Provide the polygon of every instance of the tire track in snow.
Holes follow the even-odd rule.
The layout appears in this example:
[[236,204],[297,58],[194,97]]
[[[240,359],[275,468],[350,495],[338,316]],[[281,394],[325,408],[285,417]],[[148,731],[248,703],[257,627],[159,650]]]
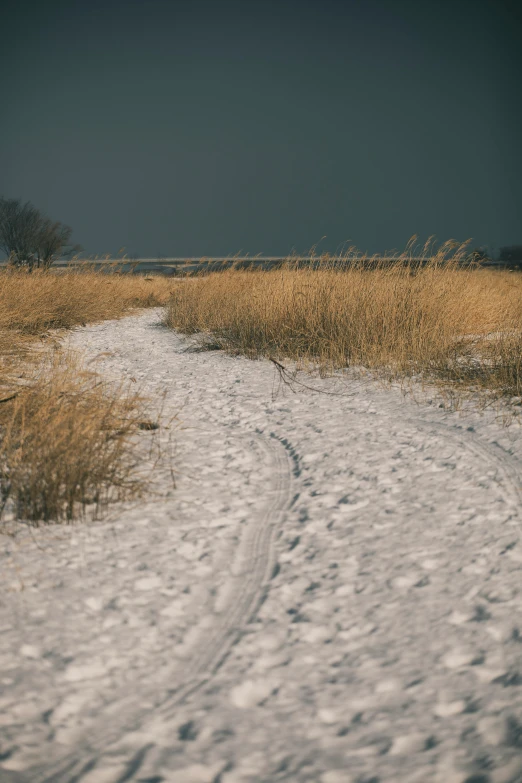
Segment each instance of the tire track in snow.
[[448,436],[463,448],[476,456],[482,461],[489,462],[495,464],[504,478],[504,484],[503,488],[511,498],[512,504],[518,511],[522,504],[522,490],[521,473],[522,467],[516,457],[511,455],[496,442],[489,443],[475,434],[474,430],[445,424],[431,420],[416,419],[412,422],[429,435],[437,435]]
[[[214,560],[214,571],[210,578],[216,577],[214,584],[218,583],[219,576],[225,573],[224,566],[233,562],[228,588],[219,593],[213,613],[210,607],[211,600],[205,604],[205,615],[210,624],[203,622],[185,652],[185,656],[177,668],[173,665],[161,670],[144,681],[141,692],[139,681],[135,693],[123,693],[123,688],[115,691],[120,696],[106,705],[94,722],[94,733],[86,732],[75,748],[62,749],[62,758],[50,757],[45,779],[46,783],[107,783],[125,783],[132,780],[152,781],[160,778],[155,774],[161,770],[161,754],[164,742],[173,740],[179,723],[172,720],[178,707],[187,702],[194,696],[194,706],[198,706],[197,689],[206,689],[206,683],[211,687],[213,673],[218,671],[241,634],[242,625],[237,619],[243,617],[243,625],[255,615],[262,600],[267,593],[266,587],[273,572],[269,565],[273,552],[278,526],[286,514],[277,503],[279,478],[287,471],[299,476],[299,461],[290,443],[278,434],[270,431],[272,419],[264,418],[265,433],[250,434],[249,430],[259,421],[259,416],[251,416],[252,425],[238,425],[237,420],[231,421],[237,413],[258,414],[258,398],[250,398],[250,411],[242,402],[241,395],[233,396],[233,406],[207,405],[208,395],[201,393],[196,402],[204,414],[199,415],[196,407],[196,418],[206,432],[208,423],[231,441],[236,439],[242,450],[250,449],[255,465],[257,459],[266,477],[267,493],[261,491],[261,480],[256,481],[255,489],[250,488],[250,497],[257,497],[256,505],[250,509],[249,523],[238,523],[237,530],[242,533],[241,544],[229,545],[218,561]],[[455,455],[449,461],[464,469],[464,479],[482,476],[488,471],[488,482],[476,482],[482,500],[488,501],[484,489],[492,489],[494,495],[506,501],[506,507],[497,506],[510,512],[509,526],[499,527],[495,537],[500,544],[508,534],[515,538],[521,498],[519,460],[493,441],[494,435],[468,430],[465,425],[443,422],[432,409],[424,418],[417,417],[401,405],[395,406],[391,395],[380,410],[377,403],[377,410],[382,416],[380,422],[365,415],[365,406],[359,405],[360,422],[355,434],[360,440],[355,445],[360,445],[365,427],[386,426],[389,431],[389,422],[398,417],[398,424],[393,424],[390,436],[396,437],[402,421],[408,428],[408,442],[416,427],[425,436],[424,443],[437,461],[446,459],[449,447]],[[376,766],[380,759],[371,757],[366,771],[387,779],[391,772],[393,759],[389,759],[389,767],[383,777],[381,768]],[[44,766],[43,761],[34,774],[23,772],[24,778],[15,778],[20,783],[41,783]],[[405,465],[412,465],[421,476],[425,464],[413,454],[407,452],[403,458]],[[320,451],[307,445],[306,430],[295,428],[291,431],[303,450]],[[208,372],[192,372],[189,364],[187,376],[204,386]],[[450,730],[444,735],[440,722],[434,724],[441,736],[441,748],[448,747]],[[151,365],[162,362],[163,343],[150,357]],[[372,510],[377,506],[378,495],[367,485]],[[267,746],[273,754],[278,736],[274,731]],[[255,554],[267,552],[265,572]],[[348,438],[351,430],[342,427],[339,419],[340,437]],[[292,734],[285,735],[280,724],[281,738],[285,741],[284,752],[288,751],[287,740]],[[250,580],[249,563],[255,562],[256,577]],[[425,780],[431,779],[429,769],[418,767]],[[286,778],[296,780],[298,776],[294,766],[291,773],[286,771]],[[353,454],[345,449],[340,454],[346,460],[353,459]],[[287,509],[292,505],[291,485],[286,497]],[[248,594],[252,597],[250,603],[243,594],[243,585],[248,585]],[[447,635],[452,641],[459,641],[459,636],[450,630]],[[439,482],[454,473],[447,471],[434,481]],[[480,649],[493,650],[493,645],[480,642]],[[425,669],[434,664],[429,654],[425,661]],[[252,590],[256,583],[261,586],[256,597]],[[368,450],[377,448],[376,443],[369,440]],[[126,355],[127,366],[132,369],[132,358]],[[412,712],[410,725],[418,728]],[[254,523],[264,529],[263,533],[253,528]],[[367,473],[372,474],[372,463],[368,462]],[[309,746],[318,754],[318,747],[310,742]],[[342,654],[344,642],[335,648]],[[465,594],[455,591],[454,596],[458,599]],[[425,711],[432,708],[427,700],[424,705]],[[318,410],[324,415],[330,413],[319,406]],[[311,419],[316,420],[317,411],[312,410]],[[394,643],[397,639],[393,635],[386,642]],[[364,448],[354,452],[364,457]],[[236,552],[236,559],[229,557],[228,552]],[[458,722],[450,729],[457,734]],[[328,688],[328,680],[322,679],[323,687]],[[222,382],[224,388],[230,381],[226,377]],[[359,673],[360,683],[364,682],[364,673]],[[321,770],[328,767],[323,758]],[[446,633],[446,626],[441,626],[443,637]],[[366,677],[366,685],[375,685]],[[416,448],[417,435],[411,447]],[[245,742],[245,753],[251,748]],[[362,552],[364,542],[357,545]],[[257,366],[253,364],[248,366],[248,371]],[[156,726],[154,719],[161,715]],[[310,465],[304,460],[306,471]],[[491,621],[496,621],[496,610]],[[308,777],[306,771],[300,780]],[[477,714],[487,714],[486,709]],[[306,734],[299,734],[300,741]],[[334,414],[342,410],[335,408]],[[211,363],[213,370],[217,366]],[[405,594],[400,600],[406,600]],[[390,730],[391,738],[395,734]],[[268,522],[263,515],[268,515]],[[381,550],[386,554],[386,547]]]
[[275,537],[285,513],[292,503],[292,469],[290,458],[285,449],[277,444],[278,438],[264,439],[258,431],[256,438],[266,452],[273,466],[271,487],[268,491],[270,500],[264,512],[250,522],[237,549],[232,569],[237,575],[225,585],[224,598],[218,608],[220,618],[210,638],[202,634],[202,641],[190,653],[193,662],[186,677],[189,681],[160,708],[159,714],[167,719],[173,717],[176,707],[211,678],[223,663],[243,628],[254,616],[262,601],[276,563],[275,550]]
[[[265,453],[267,462],[271,467],[271,483],[267,491],[268,502],[252,519],[245,530],[236,551],[231,568],[231,576],[218,599],[216,614],[211,625],[202,622],[194,642],[186,651],[187,667],[180,667],[181,682],[173,683],[169,696],[148,712],[111,727],[95,738],[90,737],[87,750],[80,760],[63,759],[45,779],[45,783],[81,783],[87,775],[90,780],[106,753],[118,753],[118,745],[124,750],[126,734],[150,719],[168,722],[175,718],[177,709],[202,687],[209,683],[224,662],[240,635],[243,627],[253,618],[262,601],[275,564],[275,538],[286,509],[293,503],[292,474],[299,475],[298,458],[291,444],[284,438],[272,432],[267,436],[258,430],[255,434],[241,435],[246,441],[245,448],[252,445],[252,437]],[[519,483],[519,473],[514,461],[498,444],[487,443],[473,432],[457,426],[419,418],[411,422],[428,435],[451,441],[474,455],[483,463],[496,465],[503,478],[501,487],[510,498],[512,507],[519,507],[522,494]],[[154,745],[144,739],[143,746],[132,755],[133,777]],[[129,768],[114,783],[122,783],[129,779]],[[126,706],[122,703],[118,712],[125,714]],[[129,759],[128,751],[121,754]]]
[[[80,783],[87,774],[90,779],[103,755],[125,740],[125,735],[150,720],[168,721],[174,717],[180,704],[208,682],[223,664],[246,624],[252,620],[263,600],[276,563],[275,540],[286,512],[293,503],[293,476],[296,472],[296,454],[290,443],[271,432],[269,438],[258,430],[253,434],[239,436],[251,444],[252,436],[264,452],[269,466],[271,478],[267,493],[267,501],[258,513],[253,515],[242,535],[236,550],[231,568],[231,575],[218,599],[215,616],[209,626],[207,616],[194,630],[195,639],[183,655],[191,661],[187,667],[179,666],[179,682],[171,685],[167,699],[159,700],[156,693],[150,695],[157,702],[154,708],[132,715],[136,702],[134,694],[120,699],[116,713],[114,700],[110,706],[113,717],[110,724],[89,735],[81,750],[81,759],[77,759],[80,749],[69,753],[32,780],[44,783]],[[150,743],[139,750],[140,764],[146,758],[146,748],[152,747]],[[128,780],[127,770],[117,781]]]

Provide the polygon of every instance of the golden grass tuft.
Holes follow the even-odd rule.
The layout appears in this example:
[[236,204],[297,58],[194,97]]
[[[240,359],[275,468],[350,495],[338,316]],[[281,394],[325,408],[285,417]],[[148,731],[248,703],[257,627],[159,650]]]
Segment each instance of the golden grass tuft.
[[86,371],[74,356],[49,347],[48,332],[72,327],[94,321],[120,317],[136,308],[161,305],[167,301],[175,284],[159,276],[148,280],[142,277],[98,272],[93,270],[26,274],[4,270],[0,274],[0,511],[10,508],[18,518],[31,522],[70,521],[79,517],[88,509],[96,516],[110,501],[134,495],[143,486],[135,470],[135,435],[147,419],[143,400],[123,387],[107,386],[94,373]]
[[423,256],[412,259],[409,248],[404,254],[382,259],[352,252],[340,259],[318,258],[312,270],[291,262],[279,270],[265,271],[228,270],[195,279],[174,291],[167,311],[166,324],[187,333],[208,333],[225,348],[251,357],[266,356],[310,361],[326,370],[351,366],[366,366],[391,379],[417,376],[462,390],[486,390],[497,395],[522,396],[522,276],[516,273],[482,269],[467,263],[467,246],[449,242],[434,254],[425,247]]
[[123,388],[108,387],[93,373],[85,371],[74,356],[58,353],[44,358],[33,371],[33,376],[8,404],[0,405],[0,494],[3,507],[9,503],[16,517],[31,522],[72,521],[90,507],[93,517],[111,501],[134,496],[143,486],[135,473],[132,438],[144,418],[143,401]]

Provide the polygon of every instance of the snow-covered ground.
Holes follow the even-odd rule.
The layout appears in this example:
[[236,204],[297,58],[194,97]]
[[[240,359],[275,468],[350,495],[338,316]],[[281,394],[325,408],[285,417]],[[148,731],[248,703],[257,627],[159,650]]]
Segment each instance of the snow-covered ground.
[[264,783],[283,781],[306,783],[514,783],[522,781],[522,555],[520,507],[521,443],[519,425],[504,430],[491,413],[460,415],[350,376],[302,380],[324,393],[281,386],[272,363],[192,350],[193,341],[159,326],[160,312],[153,312],[77,330],[69,340],[110,376],[131,378],[156,400],[165,392],[164,418],[178,412],[178,427],[174,432],[177,485],[173,490],[168,459],[158,467],[155,495],[115,511],[100,523],[19,530],[14,537],[0,536],[0,782],[7,783]]

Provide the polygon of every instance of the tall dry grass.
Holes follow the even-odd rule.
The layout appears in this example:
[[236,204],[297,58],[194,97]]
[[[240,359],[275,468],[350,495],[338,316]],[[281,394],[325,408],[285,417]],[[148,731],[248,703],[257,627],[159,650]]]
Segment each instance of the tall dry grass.
[[89,507],[94,517],[111,501],[132,496],[140,491],[142,483],[136,472],[133,437],[145,416],[143,400],[123,387],[115,388],[103,383],[94,373],[85,371],[73,355],[49,354],[33,370],[33,377],[8,405],[0,405],[0,512],[8,503],[17,518],[32,522],[71,521],[81,516]]
[[167,324],[187,333],[208,333],[225,348],[251,357],[264,356],[309,360],[327,370],[354,365],[369,367],[391,378],[418,376],[462,389],[481,389],[503,395],[522,396],[522,276],[516,273],[483,270],[467,263],[468,246],[448,242],[436,253],[427,253],[413,261],[409,252],[385,259],[370,258],[358,253],[347,254],[341,261],[322,257],[311,270],[289,262],[285,268],[270,272],[229,270],[196,279],[174,291],[167,311]]
[[22,368],[23,362],[34,356],[35,347],[43,347],[42,339],[49,337],[50,330],[66,329],[92,322],[119,317],[135,309],[162,305],[167,302],[176,284],[166,278],[134,276],[116,273],[112,275],[103,269],[96,271],[87,267],[87,271],[71,271],[55,273],[35,272],[31,274],[4,269],[0,271],[0,399],[5,395]]
[[119,317],[136,308],[165,304],[174,285],[164,278],[146,278],[92,271],[60,273],[14,273],[6,270],[0,273],[0,515],[7,507],[16,517],[32,522],[71,521],[89,509],[96,515],[110,501],[134,495],[143,486],[135,468],[135,435],[148,418],[145,401],[124,387],[109,386],[92,372],[87,372],[73,355],[59,351],[56,339],[49,341],[49,330],[61,330],[94,321]]
[[68,328],[85,323],[119,317],[133,308],[163,305],[168,299],[174,283],[166,278],[137,276],[91,270],[43,273],[37,271],[31,274],[5,270],[0,270],[0,330],[35,335],[54,328]]

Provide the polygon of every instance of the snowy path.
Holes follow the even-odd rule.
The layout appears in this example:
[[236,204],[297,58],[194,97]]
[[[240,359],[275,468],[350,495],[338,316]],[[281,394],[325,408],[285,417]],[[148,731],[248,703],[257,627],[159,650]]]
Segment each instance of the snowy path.
[[20,531],[14,538],[0,535],[0,783],[270,783],[282,780],[303,783],[516,783],[522,782],[522,553],[520,507],[521,446],[519,425],[503,430],[490,414],[460,416],[348,377],[307,381],[328,394],[279,388],[272,364],[189,350],[192,342],[158,326],[158,311],[77,330],[70,339],[113,378],[132,377],[155,399],[166,391],[165,418],[178,411],[182,427],[175,431],[177,488],[173,490],[167,463],[157,473],[157,495],[113,513],[99,524]]

